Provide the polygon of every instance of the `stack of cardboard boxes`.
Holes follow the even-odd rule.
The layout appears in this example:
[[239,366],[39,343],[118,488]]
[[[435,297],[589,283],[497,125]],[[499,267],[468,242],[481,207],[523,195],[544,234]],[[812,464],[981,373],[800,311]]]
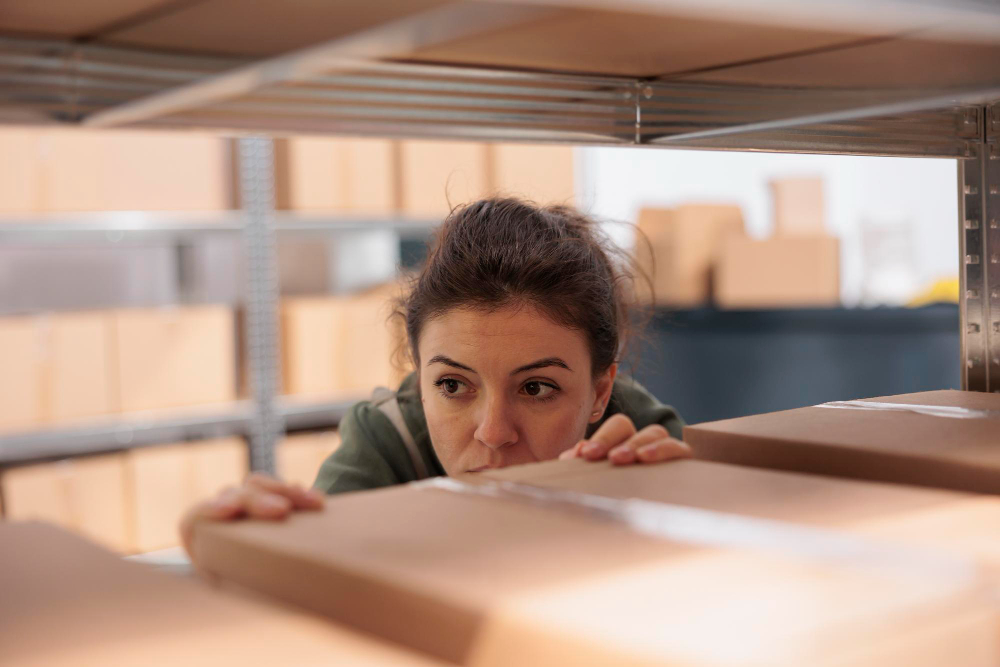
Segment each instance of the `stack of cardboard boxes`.
[[825,231],[822,180],[810,178],[772,181],[771,189],[774,206],[774,236],[763,240],[749,238],[745,233],[741,212],[736,206],[690,204],[671,209],[646,208],[640,211],[635,252],[638,265],[644,273],[652,278],[652,294],[639,279],[639,293],[643,298],[674,307],[698,307],[714,302],[718,307],[732,309],[831,307],[839,304],[839,242]]

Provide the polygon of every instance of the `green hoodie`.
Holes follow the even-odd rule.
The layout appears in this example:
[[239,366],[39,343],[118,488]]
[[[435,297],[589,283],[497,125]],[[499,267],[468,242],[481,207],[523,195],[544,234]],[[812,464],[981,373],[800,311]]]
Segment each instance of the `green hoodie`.
[[[338,449],[325,460],[313,487],[330,494],[377,488],[415,481],[424,476],[418,473],[414,457],[418,455],[427,476],[442,476],[446,474],[432,446],[418,390],[416,373],[412,373],[402,383],[395,395],[403,421],[412,437],[416,452],[411,455],[400,432],[380,407],[381,401],[362,401],[352,407],[341,422],[339,428],[341,443]],[[619,376],[612,390],[611,398],[601,422],[590,426],[588,436],[608,417],[620,412],[630,417],[637,429],[656,423],[663,425],[673,437],[681,439],[683,422],[673,408],[662,404],[633,379]]]

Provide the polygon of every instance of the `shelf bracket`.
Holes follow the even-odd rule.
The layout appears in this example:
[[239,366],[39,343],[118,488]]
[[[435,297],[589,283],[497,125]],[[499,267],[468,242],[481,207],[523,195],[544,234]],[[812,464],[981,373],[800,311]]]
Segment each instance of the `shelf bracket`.
[[970,157],[959,161],[960,320],[962,388],[966,390],[1000,392],[1000,105],[992,105],[967,109],[970,126],[973,113],[979,132],[979,138]]

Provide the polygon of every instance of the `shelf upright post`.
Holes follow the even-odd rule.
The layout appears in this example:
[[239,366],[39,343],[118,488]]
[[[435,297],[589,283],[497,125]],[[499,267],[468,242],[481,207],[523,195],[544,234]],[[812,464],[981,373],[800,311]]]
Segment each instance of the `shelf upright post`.
[[962,386],[964,390],[1000,392],[1000,106],[992,105],[967,110],[969,114],[974,114],[981,129],[969,157],[959,161],[960,314],[962,367]]
[[276,404],[280,372],[278,316],[279,298],[276,233],[272,223],[274,207],[273,174],[273,143],[269,137],[251,136],[238,140],[241,198],[245,215],[244,232],[246,286],[245,307],[249,380],[252,393],[253,413],[249,424],[251,470],[275,474],[275,446],[284,431],[283,421]]

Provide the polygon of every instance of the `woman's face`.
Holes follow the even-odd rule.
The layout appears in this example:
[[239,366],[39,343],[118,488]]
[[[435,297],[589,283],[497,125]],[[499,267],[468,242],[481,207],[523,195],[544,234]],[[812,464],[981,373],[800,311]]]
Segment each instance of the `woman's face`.
[[584,334],[551,321],[532,305],[486,312],[458,307],[425,323],[418,345],[420,362],[419,377],[423,405],[433,446],[448,475],[557,458],[559,454],[583,438],[588,424],[599,420],[608,401],[617,367],[613,366],[595,380],[591,374],[591,358]]

